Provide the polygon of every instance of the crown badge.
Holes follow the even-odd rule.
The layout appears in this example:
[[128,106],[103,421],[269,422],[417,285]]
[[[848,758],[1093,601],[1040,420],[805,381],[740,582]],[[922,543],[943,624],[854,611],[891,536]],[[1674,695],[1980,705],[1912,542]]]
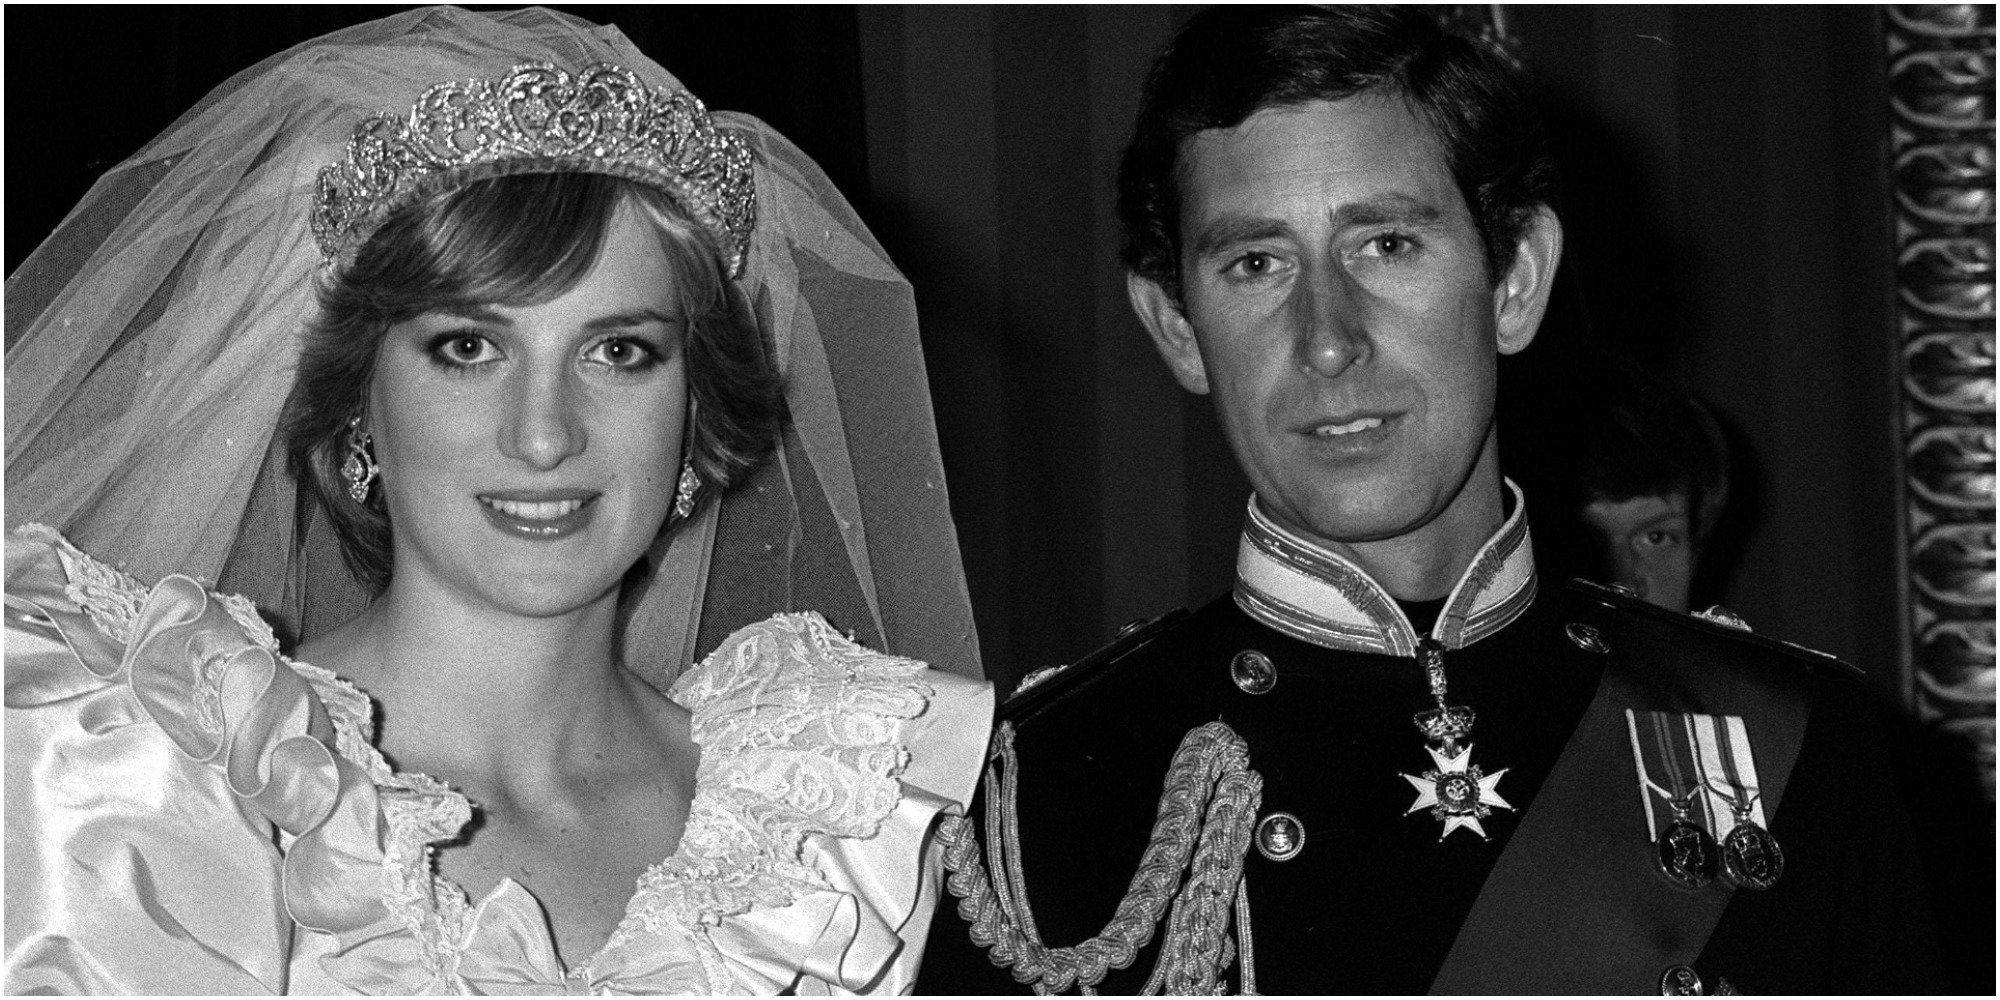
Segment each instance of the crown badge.
[[611,174],[660,187],[715,238],[732,277],[741,273],[756,215],[752,155],[742,138],[716,129],[704,104],[685,91],[651,89],[635,72],[610,63],[597,63],[571,74],[548,63],[526,63],[499,79],[440,83],[424,93],[405,118],[383,113],[360,121],[347,143],[345,160],[321,169],[309,225],[326,261],[334,262],[355,251],[388,215],[431,194],[480,178],[514,173],[575,171]]

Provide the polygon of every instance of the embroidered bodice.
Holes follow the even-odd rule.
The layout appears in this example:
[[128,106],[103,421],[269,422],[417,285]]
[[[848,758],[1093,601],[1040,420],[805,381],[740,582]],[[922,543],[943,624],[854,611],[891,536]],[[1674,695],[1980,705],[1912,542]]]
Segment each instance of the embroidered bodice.
[[[393,771],[373,745],[370,699],[331,672],[286,658],[250,603],[175,576],[150,589],[77,551],[48,529],[26,527],[8,541],[8,838],[70,819],[74,787],[61,761],[81,758],[116,766],[83,779],[98,784],[130,779],[133,759],[168,777],[168,793],[122,787],[84,816],[115,831],[145,827],[149,837],[91,844],[143,860],[151,837],[170,848],[176,866],[166,879],[138,879],[79,910],[72,893],[36,890],[74,882],[87,856],[41,858],[52,871],[24,871],[43,937],[15,939],[16,877],[10,849],[8,984],[11,991],[51,982],[70,988],[176,991],[151,962],[109,982],[122,949],[172,951],[175,932],[225,962],[200,991],[414,993],[766,993],[908,988],[933,894],[926,836],[932,817],[967,800],[983,756],[989,689],[853,643],[814,613],[782,614],[742,629],[675,683],[668,694],[691,713],[702,760],[681,844],[640,879],[622,921],[599,952],[565,970],[538,901],[510,879],[475,901],[434,870],[432,847],[461,835],[473,806],[439,779]],[[246,828],[159,831],[179,818],[226,815]],[[182,866],[211,853],[244,889]],[[33,786],[21,774],[24,753],[50,778]],[[131,745],[105,757],[105,738]],[[117,925],[125,938],[94,933]]]

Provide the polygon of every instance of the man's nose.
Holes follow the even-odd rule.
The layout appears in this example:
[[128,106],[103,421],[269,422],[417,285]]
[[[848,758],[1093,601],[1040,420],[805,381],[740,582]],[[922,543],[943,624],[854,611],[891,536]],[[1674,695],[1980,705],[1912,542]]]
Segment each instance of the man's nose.
[[514,388],[514,397],[507,426],[500,428],[502,453],[537,470],[552,469],[587,446],[587,432],[580,414],[576,388],[566,372],[525,373]]
[[1337,377],[1354,364],[1367,358],[1371,350],[1359,291],[1344,270],[1330,262],[1309,266],[1294,290],[1291,305],[1299,362],[1304,369],[1327,378]]

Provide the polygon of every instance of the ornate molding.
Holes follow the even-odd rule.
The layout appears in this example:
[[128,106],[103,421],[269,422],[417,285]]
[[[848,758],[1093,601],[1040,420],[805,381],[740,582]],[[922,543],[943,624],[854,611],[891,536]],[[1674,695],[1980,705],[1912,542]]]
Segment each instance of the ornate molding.
[[1981,768],[1987,799],[1994,797],[1995,626],[1995,294],[1994,9],[1988,5],[1892,5],[1884,9],[1890,102],[1890,174],[1894,193],[1897,329],[1901,353],[1902,504],[1901,527],[1905,606],[1902,687],[1918,720],[1960,740]]

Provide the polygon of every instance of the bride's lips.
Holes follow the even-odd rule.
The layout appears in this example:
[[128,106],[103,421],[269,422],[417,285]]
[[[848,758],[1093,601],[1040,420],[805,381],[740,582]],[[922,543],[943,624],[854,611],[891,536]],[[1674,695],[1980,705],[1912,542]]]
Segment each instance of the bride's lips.
[[503,491],[479,494],[477,498],[486,517],[496,528],[511,536],[540,541],[552,541],[579,532],[594,519],[596,501],[601,497],[601,493],[578,490],[539,490],[535,491]]

